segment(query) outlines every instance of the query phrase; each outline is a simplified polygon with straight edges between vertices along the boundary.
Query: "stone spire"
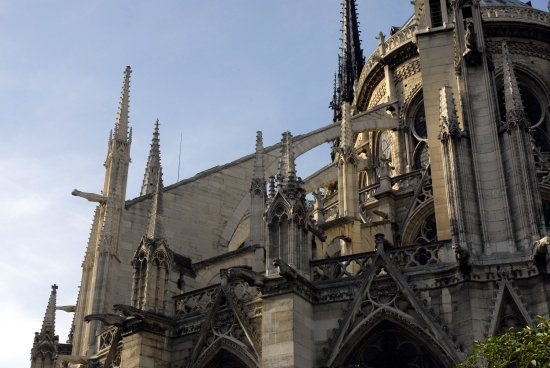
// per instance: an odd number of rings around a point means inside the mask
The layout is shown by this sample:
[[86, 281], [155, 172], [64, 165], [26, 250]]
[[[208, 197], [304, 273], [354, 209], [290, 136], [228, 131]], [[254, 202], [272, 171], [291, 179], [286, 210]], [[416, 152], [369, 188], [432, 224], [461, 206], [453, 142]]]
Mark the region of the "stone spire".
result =
[[117, 118], [115, 128], [114, 138], [119, 140], [126, 141], [128, 140], [129, 111], [129, 99], [130, 75], [132, 72], [130, 66], [127, 66], [124, 72], [125, 76], [121, 95]]
[[[264, 146], [263, 148], [262, 132], [258, 130], [256, 141], [256, 154], [252, 181], [250, 191], [250, 244], [254, 245], [258, 244], [265, 247], [265, 223], [263, 217], [265, 211], [266, 199], [266, 185], [264, 167], [263, 156]], [[253, 269], [259, 272], [265, 268], [265, 258], [262, 250], [258, 249], [255, 253]]]
[[255, 162], [254, 166], [253, 179], [260, 179], [265, 185], [264, 175], [263, 150], [264, 150], [263, 143], [262, 132], [258, 130], [256, 140], [256, 151]]
[[505, 102], [506, 114], [506, 122], [507, 130], [509, 131], [517, 126], [524, 127], [528, 125], [525, 115], [524, 109], [518, 85], [513, 68], [512, 62], [510, 58], [508, 47], [505, 40], [502, 40], [502, 47], [503, 69]]
[[55, 334], [55, 325], [56, 303], [56, 299], [58, 286], [54, 284], [51, 288], [51, 292], [48, 303], [40, 334], [43, 336], [48, 335], [52, 338]]
[[290, 187], [294, 188], [295, 178], [296, 173], [294, 156], [292, 140], [292, 135], [288, 130], [283, 134], [281, 150], [281, 155], [279, 163], [279, 170], [277, 176], [278, 186], [286, 189]]
[[156, 181], [158, 176], [158, 172], [160, 169], [160, 151], [159, 128], [159, 121], [157, 118], [155, 125], [155, 129], [153, 135], [150, 152], [144, 176], [144, 178], [140, 195], [145, 195], [151, 193], [155, 190]]
[[153, 196], [147, 233], [147, 238], [152, 239], [164, 239], [163, 214], [163, 190], [162, 171], [162, 167], [159, 167], [156, 182], [155, 190]]
[[339, 91], [341, 101], [352, 102], [354, 97], [354, 85], [359, 78], [364, 65], [364, 58], [360, 40], [358, 27], [359, 23], [357, 19], [356, 5], [355, 0], [343, 0], [342, 19], [342, 36], [341, 59], [341, 66], [338, 78], [339, 80]]

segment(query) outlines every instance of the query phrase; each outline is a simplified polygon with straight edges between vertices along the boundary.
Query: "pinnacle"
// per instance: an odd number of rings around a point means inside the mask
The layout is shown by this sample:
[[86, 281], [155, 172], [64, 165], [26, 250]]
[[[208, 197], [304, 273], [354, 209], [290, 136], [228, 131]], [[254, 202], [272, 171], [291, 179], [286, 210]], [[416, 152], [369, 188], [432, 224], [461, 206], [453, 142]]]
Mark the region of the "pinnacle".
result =
[[503, 39], [502, 44], [503, 72], [504, 76], [504, 83], [505, 105], [507, 113], [507, 119], [511, 112], [517, 114], [524, 115], [524, 109], [517, 80], [515, 74], [512, 61], [511, 61], [507, 44]]
[[264, 180], [264, 175], [263, 152], [263, 148], [264, 150], [263, 143], [262, 132], [258, 130], [257, 134], [256, 143], [256, 155], [255, 159], [254, 168], [253, 178], [255, 179], [259, 179]]
[[287, 187], [292, 186], [295, 179], [296, 172], [294, 154], [292, 140], [292, 135], [289, 131], [285, 131], [282, 135], [281, 155], [279, 163], [279, 171], [277, 177], [279, 187], [280, 186]]
[[147, 233], [147, 238], [152, 239], [164, 239], [163, 214], [163, 190], [162, 171], [162, 167], [159, 167], [155, 188], [152, 201], [149, 221]]
[[142, 185], [141, 194], [142, 196], [153, 192], [155, 188], [157, 178], [161, 163], [160, 152], [159, 125], [160, 127], [159, 119], [156, 119], [155, 126], [151, 146], [147, 164]]
[[132, 72], [131, 68], [127, 66], [124, 72], [124, 76], [125, 74], [123, 85], [115, 128], [114, 138], [126, 142], [128, 139], [129, 111], [129, 100], [130, 76]]
[[51, 288], [51, 292], [45, 314], [40, 334], [43, 335], [47, 334], [53, 337], [55, 334], [55, 318], [56, 302], [56, 298], [58, 286], [54, 284]]

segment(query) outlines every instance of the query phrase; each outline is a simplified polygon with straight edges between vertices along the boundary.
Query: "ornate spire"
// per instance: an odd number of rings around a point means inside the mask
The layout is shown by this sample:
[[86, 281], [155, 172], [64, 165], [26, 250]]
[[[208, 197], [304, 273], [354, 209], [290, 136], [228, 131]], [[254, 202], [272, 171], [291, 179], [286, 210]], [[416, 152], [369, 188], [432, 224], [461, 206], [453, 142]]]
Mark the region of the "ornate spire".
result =
[[278, 186], [282, 186], [283, 188], [294, 187], [296, 171], [295, 166], [295, 162], [292, 141], [292, 135], [288, 130], [283, 134], [281, 150], [281, 155], [279, 163], [279, 170], [277, 176]]
[[352, 102], [354, 97], [354, 84], [359, 78], [364, 65], [364, 61], [363, 52], [361, 48], [359, 36], [358, 24], [355, 0], [343, 0], [342, 21], [342, 36], [341, 59], [341, 70], [339, 73], [339, 89], [341, 101]]
[[262, 132], [258, 130], [256, 140], [256, 152], [254, 168], [253, 179], [261, 179], [262, 182], [264, 182], [264, 175], [263, 150], [264, 150], [263, 143]]
[[507, 130], [510, 131], [517, 126], [527, 127], [528, 124], [525, 115], [523, 104], [521, 98], [520, 92], [514, 71], [512, 62], [510, 58], [508, 47], [505, 40], [502, 40], [502, 47], [503, 69], [505, 102], [506, 114], [506, 122]]
[[160, 168], [160, 151], [159, 128], [159, 119], [157, 119], [155, 125], [155, 129], [153, 135], [150, 152], [144, 176], [144, 178], [140, 195], [145, 195], [151, 193], [155, 190], [156, 181], [158, 176], [158, 172]]
[[56, 303], [56, 297], [58, 286], [54, 284], [51, 288], [51, 292], [47, 307], [40, 334], [43, 336], [48, 335], [52, 337], [55, 335], [55, 325]]
[[149, 221], [147, 233], [147, 238], [152, 239], [164, 239], [163, 214], [163, 190], [162, 171], [162, 167], [159, 168], [156, 181], [155, 190], [152, 201]]
[[127, 66], [124, 72], [125, 76], [121, 96], [118, 112], [117, 121], [116, 121], [114, 138], [118, 140], [127, 141], [128, 139], [129, 112], [129, 98], [130, 76], [132, 72], [130, 66]]

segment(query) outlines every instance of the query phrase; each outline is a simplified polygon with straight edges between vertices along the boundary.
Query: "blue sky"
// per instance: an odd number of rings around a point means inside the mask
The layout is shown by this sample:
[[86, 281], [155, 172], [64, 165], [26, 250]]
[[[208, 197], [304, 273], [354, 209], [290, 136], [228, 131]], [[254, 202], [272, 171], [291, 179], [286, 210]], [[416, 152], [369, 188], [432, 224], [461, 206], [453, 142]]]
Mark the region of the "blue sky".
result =
[[[0, 260], [0, 324], [6, 332], [0, 338], [0, 346], [11, 346], [0, 355], [0, 367], [26, 367], [34, 333], [40, 329], [51, 285], [58, 283], [58, 305], [75, 304], [80, 281], [81, 267], [94, 209], [93, 204], [69, 195], [73, 189], [94, 192], [101, 191], [109, 130], [114, 126], [125, 66], [132, 66], [130, 121], [134, 133], [127, 196], [131, 199], [139, 194], [155, 119], [160, 118], [162, 159], [165, 185], [175, 183], [177, 176], [180, 133], [183, 137], [180, 180], [217, 165], [227, 163], [253, 151], [256, 131], [262, 129], [266, 146], [279, 142], [282, 132], [290, 130], [295, 136], [331, 123], [331, 112], [328, 108], [339, 49], [341, 6], [338, 0], [297, 0], [61, 1], [3, 0], [0, 12], [0, 129], [0, 198], [4, 256]], [[401, 26], [414, 11], [408, 0], [358, 0], [363, 46], [367, 59], [377, 45], [375, 37], [381, 29], [388, 36], [390, 26]], [[329, 146], [325, 145], [298, 159], [298, 174], [304, 177], [328, 162]], [[57, 332], [62, 342], [66, 340], [72, 315], [58, 312]], [[546, 9], [546, 1], [539, 0], [532, 3], [538, 9]]]

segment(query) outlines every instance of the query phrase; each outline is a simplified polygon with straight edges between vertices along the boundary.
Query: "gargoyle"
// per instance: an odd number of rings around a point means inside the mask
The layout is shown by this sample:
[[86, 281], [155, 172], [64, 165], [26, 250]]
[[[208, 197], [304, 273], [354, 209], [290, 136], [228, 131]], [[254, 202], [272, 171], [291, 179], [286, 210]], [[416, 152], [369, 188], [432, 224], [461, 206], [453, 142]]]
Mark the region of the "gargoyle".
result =
[[119, 314], [120, 316], [129, 317], [134, 317], [138, 319], [144, 319], [143, 312], [143, 311], [137, 308], [131, 306], [119, 304], [115, 304], [114, 306], [113, 304], [113, 310], [120, 313]]
[[126, 319], [118, 315], [112, 314], [91, 314], [84, 317], [84, 320], [87, 322], [96, 321], [94, 320], [101, 321], [106, 326], [110, 326], [112, 325], [118, 327], [122, 327]]
[[257, 272], [248, 269], [242, 268], [232, 268], [228, 270], [229, 277], [234, 278], [240, 278], [247, 282], [251, 286], [263, 286], [265, 277]]
[[92, 193], [82, 192], [76, 189], [70, 193], [74, 196], [78, 196], [86, 199], [91, 202], [97, 202], [103, 204], [107, 201], [107, 197], [100, 195]]
[[549, 237], [545, 237], [535, 242], [534, 247], [534, 261], [536, 264], [545, 265], [546, 263], [546, 258], [548, 251], [548, 245], [550, 244], [550, 240]]
[[71, 313], [76, 311], [76, 306], [74, 305], [70, 305], [66, 306], [58, 306], [57, 305], [56, 310], [61, 310], [66, 312]]
[[67, 362], [73, 364], [87, 364], [89, 358], [85, 356], [69, 355], [58, 355], [57, 357], [58, 361], [63, 362]]
[[464, 269], [469, 267], [468, 263], [470, 258], [470, 254], [469, 250], [463, 247], [460, 244], [456, 243], [452, 245], [452, 249], [458, 262], [459, 262], [459, 268]]
[[278, 267], [279, 273], [282, 276], [288, 281], [293, 281], [298, 278], [298, 273], [291, 267], [283, 261], [280, 259], [276, 259], [272, 262], [274, 267]]

